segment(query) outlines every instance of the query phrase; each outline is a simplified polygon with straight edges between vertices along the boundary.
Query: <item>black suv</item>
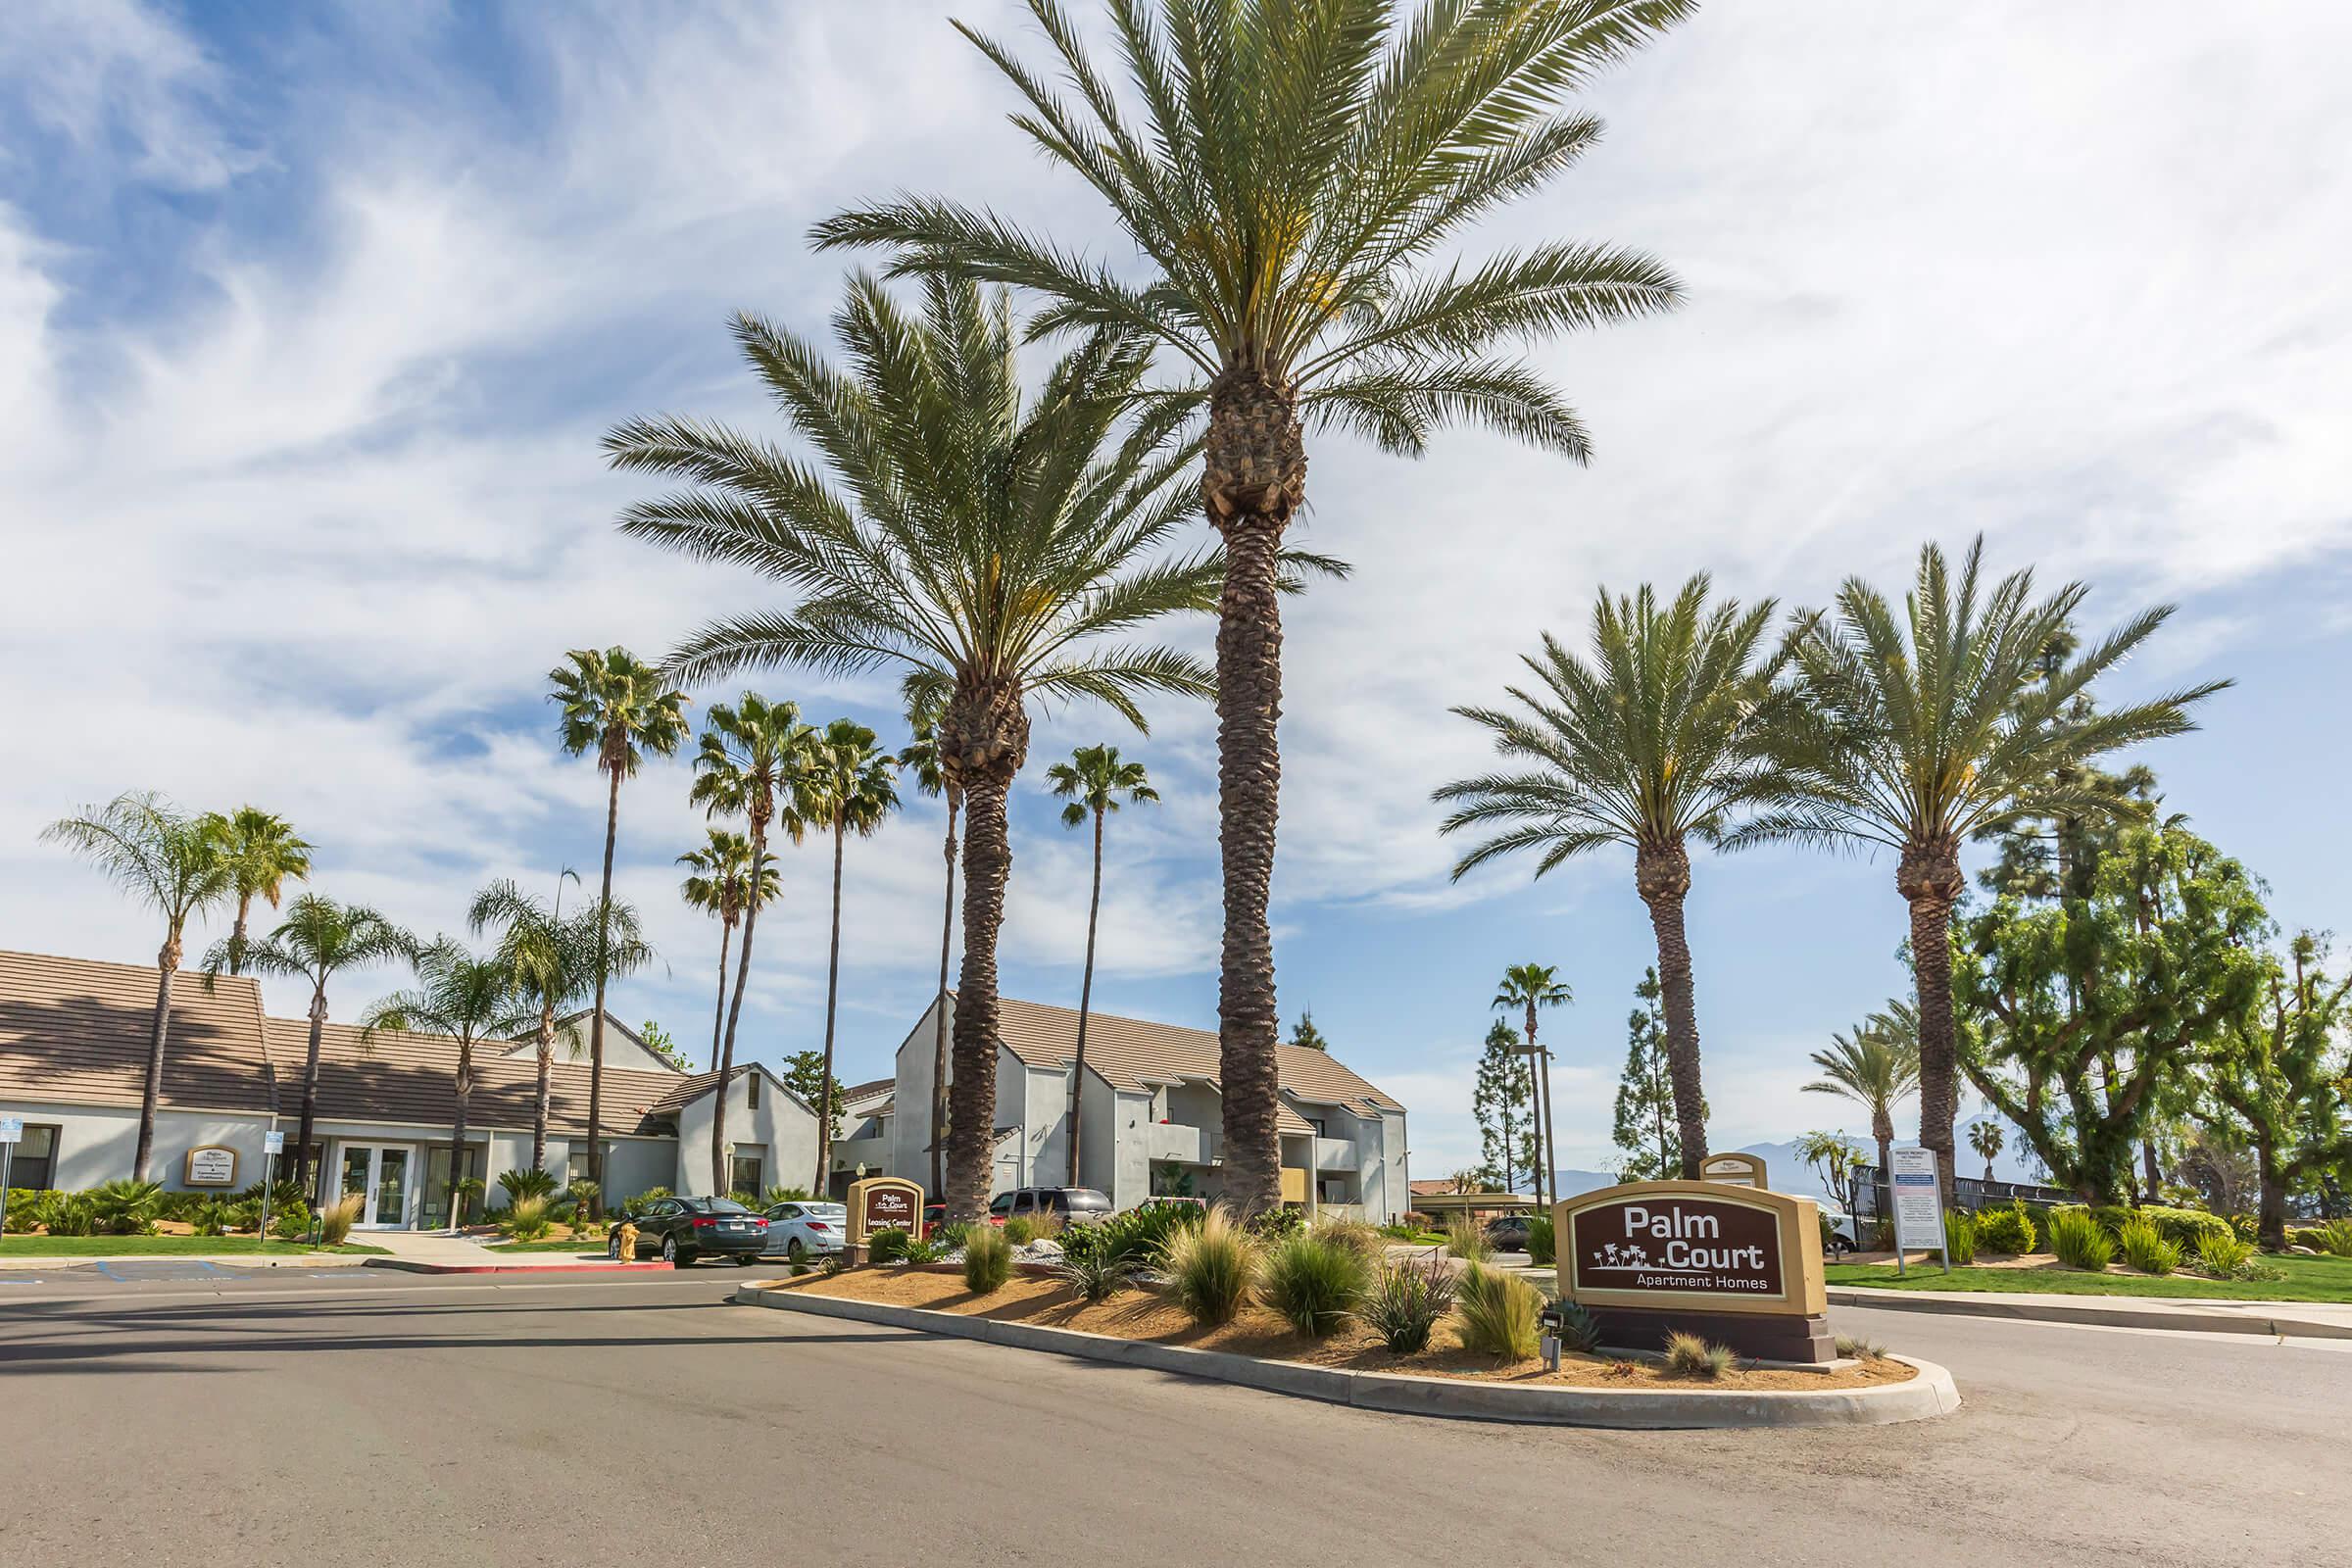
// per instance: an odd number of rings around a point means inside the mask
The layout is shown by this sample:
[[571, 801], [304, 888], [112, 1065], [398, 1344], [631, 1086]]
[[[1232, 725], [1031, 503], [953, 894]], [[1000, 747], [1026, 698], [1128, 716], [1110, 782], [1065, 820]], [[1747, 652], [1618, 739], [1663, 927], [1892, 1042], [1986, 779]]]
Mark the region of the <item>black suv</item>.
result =
[[1485, 1238], [1498, 1251], [1525, 1251], [1529, 1250], [1532, 1232], [1530, 1216], [1523, 1214], [1504, 1214], [1490, 1220], [1485, 1228]]
[[1044, 1212], [1059, 1213], [1066, 1222], [1089, 1223], [1107, 1218], [1112, 1211], [1112, 1203], [1100, 1190], [1072, 1187], [1018, 1188], [999, 1195], [990, 1203], [989, 1214], [992, 1221], [999, 1224], [1009, 1218], [1032, 1216]]
[[[633, 1220], [638, 1229], [637, 1255], [642, 1258], [657, 1253], [664, 1261], [683, 1268], [705, 1254], [733, 1256], [740, 1266], [756, 1263], [767, 1238], [768, 1220], [728, 1198], [672, 1198], [658, 1199]], [[616, 1225], [609, 1243], [609, 1255], [618, 1258], [619, 1243]]]

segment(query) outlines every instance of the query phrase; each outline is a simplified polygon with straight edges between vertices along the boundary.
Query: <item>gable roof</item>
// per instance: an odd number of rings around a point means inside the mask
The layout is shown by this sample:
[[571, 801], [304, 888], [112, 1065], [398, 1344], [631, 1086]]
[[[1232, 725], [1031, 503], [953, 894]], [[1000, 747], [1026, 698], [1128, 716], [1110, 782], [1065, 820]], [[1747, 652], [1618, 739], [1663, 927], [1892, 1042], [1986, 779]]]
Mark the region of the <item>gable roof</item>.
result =
[[[1220, 1089], [1221, 1060], [1218, 1037], [1212, 1032], [1089, 1011], [1087, 1064], [1115, 1089], [1142, 1094], [1155, 1084], [1186, 1081], [1203, 1082]], [[1279, 1043], [1276, 1048], [1278, 1080], [1282, 1093], [1302, 1102], [1337, 1104], [1366, 1118], [1406, 1108], [1327, 1053]], [[1077, 1013], [1072, 1009], [1001, 997], [999, 1039], [1027, 1066], [1065, 1071], [1076, 1057]], [[1305, 1133], [1312, 1130], [1285, 1105], [1279, 1115], [1283, 1132]]]

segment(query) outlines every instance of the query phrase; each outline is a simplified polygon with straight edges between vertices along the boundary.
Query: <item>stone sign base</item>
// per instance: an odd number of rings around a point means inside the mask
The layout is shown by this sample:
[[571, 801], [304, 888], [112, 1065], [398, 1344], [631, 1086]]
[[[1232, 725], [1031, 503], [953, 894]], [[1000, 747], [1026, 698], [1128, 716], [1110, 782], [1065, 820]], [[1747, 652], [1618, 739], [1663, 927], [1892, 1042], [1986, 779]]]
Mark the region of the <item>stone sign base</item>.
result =
[[1600, 1347], [1655, 1353], [1661, 1351], [1670, 1333], [1685, 1332], [1727, 1347], [1744, 1358], [1808, 1365], [1828, 1363], [1836, 1359], [1835, 1344], [1824, 1315], [1656, 1310], [1616, 1306], [1592, 1306], [1588, 1308], [1598, 1330]]

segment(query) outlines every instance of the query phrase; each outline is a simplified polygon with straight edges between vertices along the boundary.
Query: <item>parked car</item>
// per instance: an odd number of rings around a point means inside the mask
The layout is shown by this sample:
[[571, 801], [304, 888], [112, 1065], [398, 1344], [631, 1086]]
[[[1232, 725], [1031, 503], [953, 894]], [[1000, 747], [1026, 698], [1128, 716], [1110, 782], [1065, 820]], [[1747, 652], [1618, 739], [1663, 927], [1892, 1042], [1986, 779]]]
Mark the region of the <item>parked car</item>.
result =
[[[637, 1253], [641, 1258], [652, 1252], [680, 1268], [705, 1255], [733, 1256], [740, 1266], [755, 1263], [762, 1251], [770, 1222], [730, 1198], [672, 1198], [658, 1199], [634, 1221], [638, 1230]], [[609, 1243], [609, 1255], [618, 1258], [619, 1244], [616, 1226]]]
[[1851, 1214], [1823, 1204], [1820, 1211], [1829, 1224], [1828, 1251], [1834, 1256], [1853, 1252], [1859, 1250], [1858, 1222]]
[[1001, 1225], [1008, 1218], [1032, 1216], [1049, 1212], [1057, 1214], [1069, 1223], [1089, 1223], [1107, 1218], [1113, 1210], [1109, 1199], [1098, 1190], [1074, 1187], [1017, 1188], [999, 1195], [990, 1202], [989, 1215], [992, 1222]]
[[846, 1246], [847, 1204], [824, 1201], [787, 1201], [774, 1204], [765, 1211], [766, 1239], [760, 1256], [782, 1255], [798, 1263], [810, 1255], [836, 1254]]
[[1530, 1217], [1525, 1214], [1502, 1214], [1489, 1221], [1485, 1228], [1485, 1236], [1490, 1246], [1499, 1251], [1525, 1251], [1529, 1249], [1532, 1233]]

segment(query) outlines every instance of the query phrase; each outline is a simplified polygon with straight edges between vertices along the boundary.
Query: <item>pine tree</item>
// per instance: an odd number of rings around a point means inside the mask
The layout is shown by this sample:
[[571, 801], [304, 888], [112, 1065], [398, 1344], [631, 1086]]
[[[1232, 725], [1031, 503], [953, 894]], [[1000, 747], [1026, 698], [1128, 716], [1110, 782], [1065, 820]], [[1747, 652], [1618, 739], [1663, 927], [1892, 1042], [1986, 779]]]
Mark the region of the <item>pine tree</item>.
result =
[[1681, 1167], [1681, 1142], [1675, 1114], [1661, 984], [1655, 966], [1650, 966], [1635, 991], [1639, 1004], [1629, 1014], [1629, 1054], [1615, 1101], [1613, 1141], [1624, 1153], [1616, 1175], [1621, 1182], [1674, 1179]]
[[1489, 1031], [1475, 1080], [1473, 1108], [1482, 1136], [1482, 1165], [1478, 1175], [1492, 1190], [1514, 1191], [1513, 1178], [1518, 1171], [1533, 1172], [1539, 1159], [1532, 1111], [1534, 1093], [1532, 1068], [1519, 1032], [1497, 1019]]

